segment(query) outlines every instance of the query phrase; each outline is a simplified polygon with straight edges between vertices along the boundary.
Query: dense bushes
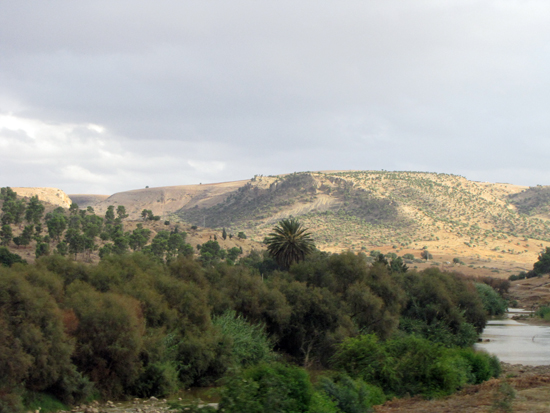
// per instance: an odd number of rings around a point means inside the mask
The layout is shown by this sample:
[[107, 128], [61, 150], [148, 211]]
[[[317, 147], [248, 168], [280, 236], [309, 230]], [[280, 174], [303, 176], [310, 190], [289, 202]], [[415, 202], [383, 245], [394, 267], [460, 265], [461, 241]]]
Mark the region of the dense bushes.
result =
[[[420, 273], [395, 271], [381, 261], [370, 265], [363, 254], [329, 254], [318, 252], [286, 271], [279, 271], [268, 258], [253, 253], [239, 265], [212, 262], [205, 265], [186, 256], [172, 257], [167, 264], [150, 254], [138, 253], [106, 256], [98, 265], [85, 265], [57, 255], [42, 257], [33, 265], [0, 266], [0, 403], [16, 412], [24, 395], [47, 393], [69, 404], [82, 400], [93, 390], [103, 398], [165, 396], [184, 386], [211, 385], [233, 373], [251, 378], [243, 389], [230, 379], [224, 403], [230, 407], [241, 390], [254, 392], [264, 402], [285, 394], [293, 400], [286, 408], [298, 411], [356, 411], [383, 399], [380, 388], [389, 395], [423, 393], [427, 395], [447, 394], [465, 383], [476, 382], [494, 374], [494, 366], [483, 357], [454, 347], [471, 345], [485, 324], [486, 312], [475, 285], [466, 278], [432, 269]], [[272, 363], [277, 352], [293, 364], [338, 368], [347, 373], [328, 376], [312, 388], [302, 369]], [[307, 387], [307, 395], [294, 395], [293, 380]], [[262, 389], [266, 383], [273, 383], [273, 389]], [[255, 401], [247, 396], [251, 406], [259, 408]], [[494, 298], [483, 286], [487, 297]]]
[[397, 337], [381, 343], [376, 336], [371, 334], [345, 340], [334, 355], [333, 361], [335, 367], [344, 371], [350, 375], [381, 387], [386, 394], [400, 396], [406, 395], [423, 394], [427, 396], [435, 396], [452, 393], [467, 383], [477, 383], [499, 374], [498, 362], [490, 356], [482, 353], [475, 353], [471, 350], [452, 348], [446, 348], [441, 345], [419, 337], [411, 336]]
[[243, 412], [252, 413], [269, 413], [274, 412], [299, 413], [308, 412], [312, 394], [312, 386], [304, 369], [293, 366], [278, 363], [274, 364], [265, 364], [253, 367], [227, 380], [220, 404], [220, 410], [230, 413], [239, 413]]

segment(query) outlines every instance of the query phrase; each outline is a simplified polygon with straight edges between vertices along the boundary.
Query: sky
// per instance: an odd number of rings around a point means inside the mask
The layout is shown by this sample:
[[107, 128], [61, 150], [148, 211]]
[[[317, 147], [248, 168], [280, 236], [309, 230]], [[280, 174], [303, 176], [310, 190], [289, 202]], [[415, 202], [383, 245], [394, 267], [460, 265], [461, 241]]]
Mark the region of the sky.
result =
[[337, 170], [374, 170], [425, 171], [458, 174], [472, 180], [530, 185], [550, 185], [550, 3], [546, 0], [337, 0], [266, 1], [162, 0], [78, 0], [0, 1], [0, 186], [57, 187], [68, 193], [110, 194], [138, 188], [231, 181], [298, 171]]

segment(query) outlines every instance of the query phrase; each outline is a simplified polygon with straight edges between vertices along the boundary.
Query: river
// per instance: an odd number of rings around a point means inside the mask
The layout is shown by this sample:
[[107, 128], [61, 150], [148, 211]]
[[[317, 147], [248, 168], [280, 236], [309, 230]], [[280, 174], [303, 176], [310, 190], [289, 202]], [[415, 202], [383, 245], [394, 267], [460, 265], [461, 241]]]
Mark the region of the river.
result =
[[550, 365], [550, 326], [536, 326], [512, 320], [510, 317], [519, 313], [525, 313], [524, 310], [510, 308], [505, 318], [490, 320], [484, 330], [481, 337], [483, 341], [475, 345], [476, 348], [497, 356], [501, 361], [512, 364], [520, 364], [533, 366], [544, 365]]

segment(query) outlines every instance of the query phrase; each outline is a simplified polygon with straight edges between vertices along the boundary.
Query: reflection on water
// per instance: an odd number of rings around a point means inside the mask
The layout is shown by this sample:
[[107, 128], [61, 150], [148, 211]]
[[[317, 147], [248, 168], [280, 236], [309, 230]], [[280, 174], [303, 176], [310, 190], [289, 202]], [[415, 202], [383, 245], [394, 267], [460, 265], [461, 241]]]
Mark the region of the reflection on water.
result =
[[[536, 365], [550, 365], [550, 326], [534, 326], [506, 318], [504, 319], [489, 321], [481, 336], [482, 340], [491, 340], [488, 342], [482, 342], [475, 345], [475, 349], [480, 349], [497, 356], [501, 361], [513, 364]], [[508, 316], [522, 312], [524, 310], [513, 309], [509, 309]]]

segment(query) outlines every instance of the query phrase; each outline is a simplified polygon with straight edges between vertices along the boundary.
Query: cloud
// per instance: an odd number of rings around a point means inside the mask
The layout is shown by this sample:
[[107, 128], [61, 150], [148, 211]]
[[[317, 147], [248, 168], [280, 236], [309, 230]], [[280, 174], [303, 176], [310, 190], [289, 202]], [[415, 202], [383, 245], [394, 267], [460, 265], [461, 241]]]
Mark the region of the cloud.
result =
[[[240, 0], [229, 2], [120, 1], [68, 2], [54, 0], [46, 3], [38, 1], [0, 3], [0, 113], [1, 178], [14, 187], [13, 180], [37, 187], [37, 179], [49, 186], [68, 186], [74, 192], [101, 191], [108, 193], [146, 185], [155, 186], [243, 179], [258, 174], [327, 169], [402, 169], [415, 168], [461, 174], [483, 181], [509, 175], [514, 183], [539, 184], [548, 158], [550, 83], [547, 74], [550, 70], [550, 3], [541, 0], [461, 1], [315, 1], [266, 3]], [[25, 123], [25, 127], [6, 126], [8, 113]], [[71, 179], [71, 165], [83, 168], [82, 180]]]

